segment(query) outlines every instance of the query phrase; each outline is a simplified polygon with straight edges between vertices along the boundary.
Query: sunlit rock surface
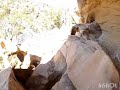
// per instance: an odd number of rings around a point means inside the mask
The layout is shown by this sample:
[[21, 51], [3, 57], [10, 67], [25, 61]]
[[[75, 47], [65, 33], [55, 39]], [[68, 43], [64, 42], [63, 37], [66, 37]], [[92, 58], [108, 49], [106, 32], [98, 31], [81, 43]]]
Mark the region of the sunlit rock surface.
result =
[[[117, 56], [114, 54], [119, 54], [120, 52], [120, 0], [77, 0], [78, 2], [79, 9], [79, 13], [83, 18], [83, 20], [82, 20], [84, 23], [89, 22], [96, 21], [101, 27], [103, 31], [103, 33], [101, 37], [100, 38], [100, 42], [103, 47], [107, 52], [108, 53], [113, 56], [113, 55]], [[119, 60], [120, 60], [120, 56], [119, 56], [117, 57], [115, 58]]]

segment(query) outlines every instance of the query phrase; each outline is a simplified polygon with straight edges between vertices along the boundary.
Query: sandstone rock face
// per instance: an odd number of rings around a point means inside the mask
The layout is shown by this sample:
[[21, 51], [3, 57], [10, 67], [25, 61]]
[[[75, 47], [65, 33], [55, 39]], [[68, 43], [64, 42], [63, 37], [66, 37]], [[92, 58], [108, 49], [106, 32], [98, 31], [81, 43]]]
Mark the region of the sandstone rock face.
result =
[[6, 69], [1, 72], [0, 73], [0, 90], [25, 90], [17, 81], [13, 73], [11, 68], [8, 68]]
[[[100, 25], [103, 31], [103, 33], [101, 37], [100, 36], [100, 41], [101, 45], [105, 48], [107, 52], [111, 55], [115, 54], [117, 50], [117, 54], [120, 53], [120, 0], [77, 0], [78, 2], [78, 3], [80, 14], [83, 18], [84, 19], [83, 22], [84, 23], [95, 21]], [[119, 57], [115, 57], [119, 60], [120, 56]]]
[[[74, 36], [69, 36], [67, 40], [56, 54], [52, 59], [52, 60], [45, 64], [40, 64], [34, 71], [32, 75], [28, 80], [26, 84], [28, 90], [50, 90], [52, 87], [52, 90], [112, 90], [112, 88], [100, 88], [99, 84], [106, 83], [111, 84], [109, 83], [114, 83], [117, 85], [119, 81], [119, 77], [118, 73], [111, 60], [102, 49], [100, 45], [96, 42], [91, 40], [87, 40], [73, 35]], [[115, 89], [118, 89], [118, 87], [115, 87]], [[53, 87], [54, 83], [56, 85]]]

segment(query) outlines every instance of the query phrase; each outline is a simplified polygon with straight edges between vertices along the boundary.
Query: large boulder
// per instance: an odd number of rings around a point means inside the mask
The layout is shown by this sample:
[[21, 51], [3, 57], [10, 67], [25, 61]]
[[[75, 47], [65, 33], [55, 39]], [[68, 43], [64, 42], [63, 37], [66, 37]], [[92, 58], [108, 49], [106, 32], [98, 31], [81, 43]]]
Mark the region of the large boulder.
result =
[[[51, 88], [54, 90], [96, 90], [110, 90], [113, 88], [109, 87], [108, 89], [104, 88], [105, 87], [100, 88], [100, 85], [106, 83], [106, 84], [110, 84], [113, 83], [117, 85], [118, 84], [119, 80], [119, 76], [117, 71], [108, 55], [103, 51], [101, 47], [97, 42], [90, 40], [83, 39], [76, 36], [69, 36], [69, 38], [67, 40], [56, 54], [52, 59], [52, 60], [45, 64], [41, 64], [36, 68], [31, 76], [28, 80], [26, 84], [28, 90], [50, 90]], [[115, 89], [119, 89], [118, 88], [116, 85]], [[59, 82], [56, 84], [54, 83]], [[52, 86], [55, 85], [54, 87]]]
[[[99, 40], [100, 43], [104, 49], [112, 58], [117, 59], [115, 62], [115, 64], [120, 61], [120, 56], [116, 57], [119, 53], [120, 54], [120, 25], [119, 26], [120, 22], [120, 0], [77, 0], [78, 2], [79, 9], [79, 13], [82, 18], [82, 22], [85, 23], [89, 23], [95, 21], [100, 25], [103, 31], [103, 33]], [[120, 68], [118, 67], [120, 64], [119, 62], [119, 65], [117, 66], [120, 73]]]
[[[98, 43], [90, 40], [78, 40], [80, 39], [74, 36], [71, 36], [66, 43], [65, 46], [64, 46], [60, 49], [63, 54], [66, 58], [67, 65], [67, 69], [66, 72], [67, 72], [69, 77], [73, 84], [76, 88], [78, 90], [103, 90], [103, 89], [107, 90], [106, 88], [100, 88], [99, 85], [103, 83], [116, 83], [116, 85], [119, 81], [119, 76], [117, 71], [108, 55], [104, 52]], [[107, 89], [110, 90], [112, 89], [110, 88]]]
[[36, 67], [30, 78], [27, 80], [26, 84], [26, 88], [29, 90], [50, 90], [55, 83], [60, 80], [60, 79], [64, 73], [66, 69], [66, 65], [67, 66], [65, 61], [65, 57], [63, 55], [59, 50], [56, 55], [52, 58], [52, 60], [45, 64], [41, 64], [37, 66], [39, 67]]

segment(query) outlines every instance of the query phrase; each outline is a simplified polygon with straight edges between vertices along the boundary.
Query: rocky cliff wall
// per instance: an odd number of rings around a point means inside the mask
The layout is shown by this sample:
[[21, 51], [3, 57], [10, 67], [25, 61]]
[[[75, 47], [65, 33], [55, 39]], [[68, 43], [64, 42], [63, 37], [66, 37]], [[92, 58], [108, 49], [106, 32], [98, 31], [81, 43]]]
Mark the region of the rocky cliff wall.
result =
[[95, 21], [100, 25], [103, 31], [103, 33], [101, 37], [100, 38], [100, 42], [103, 47], [112, 55], [117, 52], [117, 57], [119, 60], [120, 54], [119, 55], [120, 51], [120, 0], [76, 0], [78, 1], [78, 5], [80, 14], [81, 17], [82, 15], [82, 21], [83, 23]]
[[113, 60], [113, 63], [114, 61], [115, 65], [118, 69], [119, 73], [120, 73], [120, 0], [76, 0], [78, 1], [79, 13], [82, 18], [80, 21], [80, 22], [85, 23], [87, 23], [95, 21], [98, 23], [103, 31], [102, 35], [99, 39], [99, 42], [105, 51], [110, 55]]

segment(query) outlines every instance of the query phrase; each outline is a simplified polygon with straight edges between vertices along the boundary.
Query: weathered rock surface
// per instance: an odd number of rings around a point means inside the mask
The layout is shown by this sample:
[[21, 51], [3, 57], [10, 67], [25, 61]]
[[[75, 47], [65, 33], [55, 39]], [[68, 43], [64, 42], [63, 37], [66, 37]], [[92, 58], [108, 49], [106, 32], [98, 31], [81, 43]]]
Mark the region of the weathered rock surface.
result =
[[[107, 84], [113, 83], [117, 84], [119, 81], [119, 77], [118, 73], [111, 60], [102, 49], [100, 45], [96, 42], [91, 40], [85, 40], [85, 39], [74, 36], [70, 36], [68, 39], [56, 54], [52, 59], [52, 60], [45, 64], [39, 65], [35, 70], [32, 75], [28, 80], [26, 84], [28, 90], [50, 90], [51, 88], [54, 90], [76, 90], [74, 89], [81, 90], [111, 90], [111, 88], [105, 89], [107, 88], [100, 88], [99, 85], [101, 83], [109, 83]], [[52, 86], [57, 82], [58, 82], [54, 87]], [[119, 88], [117, 87], [116, 87], [117, 89]], [[69, 84], [69, 88], [68, 86]]]
[[59, 50], [56, 55], [52, 58], [52, 60], [45, 64], [41, 64], [37, 67], [36, 68], [33, 73], [32, 75], [28, 80], [26, 84], [26, 86], [28, 89], [29, 90], [50, 90], [55, 83], [60, 80], [60, 79], [64, 73], [66, 69], [66, 65], [67, 67], [65, 60], [65, 58]]
[[[76, 37], [72, 37], [68, 39], [68, 42], [66, 42], [67, 52], [65, 52], [63, 48], [62, 49], [61, 51], [64, 51], [63, 53], [65, 53], [64, 55], [66, 55], [67, 68], [67, 72], [70, 79], [73, 83], [77, 90], [101, 90], [104, 88], [99, 88], [99, 83], [106, 83], [117, 82], [119, 81], [119, 77], [118, 73], [113, 64], [111, 60], [105, 53], [101, 48], [97, 42], [91, 41], [89, 40], [85, 41], [81, 41], [77, 38]], [[110, 89], [111, 88], [107, 89], [110, 90]]]
[[[112, 61], [116, 63], [120, 61], [120, 56], [116, 57], [119, 53], [120, 55], [120, 0], [77, 0], [78, 2], [79, 9], [80, 13], [79, 13], [83, 18], [83, 23], [88, 23], [94, 21], [96, 21], [101, 27], [103, 31], [103, 33], [99, 40], [100, 40], [100, 43], [102, 46], [111, 57], [113, 58], [114, 55], [114, 61]], [[119, 69], [120, 63], [118, 63], [119, 65], [117, 65], [117, 67], [120, 73], [120, 67]]]
[[0, 90], [25, 90], [18, 82], [15, 77], [13, 72], [11, 68], [8, 68], [0, 72]]
[[52, 90], [76, 90], [76, 89], [73, 84], [68, 75], [69, 74], [63, 74], [63, 75], [58, 83], [56, 83], [54, 87], [53, 86]]

